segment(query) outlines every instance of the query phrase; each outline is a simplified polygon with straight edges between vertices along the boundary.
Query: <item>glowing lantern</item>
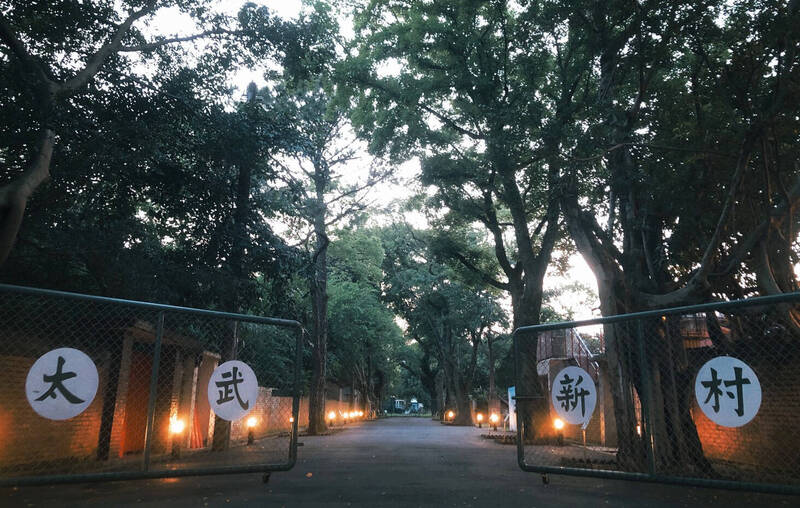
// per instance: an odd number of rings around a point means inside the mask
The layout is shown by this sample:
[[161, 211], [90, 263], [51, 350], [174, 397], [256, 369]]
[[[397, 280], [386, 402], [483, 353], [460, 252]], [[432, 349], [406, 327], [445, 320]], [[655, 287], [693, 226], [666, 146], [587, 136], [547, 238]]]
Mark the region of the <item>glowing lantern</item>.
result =
[[173, 415], [175, 416], [170, 417], [169, 429], [172, 434], [178, 434], [182, 433], [185, 427], [185, 423], [177, 418], [177, 415]]

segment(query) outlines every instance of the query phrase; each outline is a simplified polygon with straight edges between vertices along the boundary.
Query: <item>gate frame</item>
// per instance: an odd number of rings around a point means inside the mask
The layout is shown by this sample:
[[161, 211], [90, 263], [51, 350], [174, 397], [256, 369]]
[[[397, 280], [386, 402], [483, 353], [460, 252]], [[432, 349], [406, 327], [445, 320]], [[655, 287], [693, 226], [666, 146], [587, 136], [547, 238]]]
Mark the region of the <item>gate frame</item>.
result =
[[[125, 306], [131, 308], [145, 309], [158, 312], [153, 361], [151, 373], [142, 467], [141, 471], [129, 471], [44, 475], [40, 476], [0, 477], [0, 487], [115, 481], [124, 480], [169, 478], [231, 474], [264, 473], [287, 471], [293, 468], [297, 459], [298, 432], [303, 344], [306, 332], [301, 323], [295, 320], [241, 314], [107, 297], [5, 284], [0, 284], [0, 293], [39, 296]], [[292, 428], [290, 437], [288, 461], [284, 463], [271, 463], [180, 469], [150, 470], [150, 450], [155, 404], [154, 394], [157, 384], [163, 334], [164, 317], [166, 313], [224, 319], [290, 328], [296, 331], [292, 409]]]
[[[570, 467], [528, 464], [525, 459], [523, 436], [524, 423], [518, 419], [516, 440], [517, 446], [517, 461], [521, 470], [545, 475], [551, 474], [658, 483], [780, 494], [800, 495], [800, 485], [774, 484], [759, 482], [745, 482], [665, 475], [656, 473], [653, 462], [653, 442], [645, 438], [650, 472], [646, 473]], [[515, 386], [520, 386], [520, 363], [519, 341], [526, 339], [520, 335], [536, 334], [537, 341], [539, 332], [581, 327], [585, 326], [638, 321], [636, 332], [640, 352], [643, 352], [644, 336], [640, 319], [702, 312], [772, 305], [789, 302], [800, 303], [800, 291], [778, 295], [774, 295], [737, 300], [675, 307], [582, 320], [523, 326], [516, 328], [512, 334], [514, 353], [514, 372]], [[534, 400], [537, 396], [525, 395], [515, 395], [514, 400]], [[647, 418], [647, 412], [643, 411], [643, 418]], [[649, 428], [648, 424], [642, 427]]]

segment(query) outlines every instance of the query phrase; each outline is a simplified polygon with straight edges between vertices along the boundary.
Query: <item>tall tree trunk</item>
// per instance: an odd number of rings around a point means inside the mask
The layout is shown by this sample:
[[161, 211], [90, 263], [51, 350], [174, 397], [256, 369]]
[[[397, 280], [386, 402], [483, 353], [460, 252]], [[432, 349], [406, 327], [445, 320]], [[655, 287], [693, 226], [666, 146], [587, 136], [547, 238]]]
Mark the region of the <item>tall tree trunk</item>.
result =
[[55, 141], [55, 134], [49, 129], [42, 129], [30, 165], [21, 175], [4, 186], [0, 187], [0, 267], [6, 261], [14, 245], [21, 226], [28, 200], [36, 189], [50, 176], [49, 170]]
[[493, 344], [494, 340], [490, 334], [487, 340], [488, 358], [489, 380], [488, 409], [490, 414], [494, 413], [499, 414], [500, 410], [495, 381], [495, 367], [493, 349]]
[[327, 318], [327, 252], [329, 241], [326, 232], [325, 216], [327, 211], [324, 200], [324, 192], [327, 181], [322, 167], [315, 165], [316, 208], [314, 214], [314, 230], [316, 238], [316, 248], [312, 260], [311, 296], [312, 300], [312, 374], [309, 398], [309, 421], [308, 434], [316, 435], [326, 430], [325, 415], [325, 393], [328, 325]]
[[[538, 336], [532, 334], [524, 333], [516, 337], [517, 343], [516, 359], [518, 370], [518, 386], [516, 386], [516, 403], [518, 423], [521, 427], [524, 441], [531, 444], [538, 438], [549, 436], [555, 433], [550, 420], [549, 399], [539, 377], [537, 368], [538, 350]], [[524, 326], [539, 324], [539, 316], [541, 308], [541, 292], [537, 298], [526, 297], [523, 292], [511, 291], [514, 323], [514, 329]]]
[[442, 369], [438, 369], [435, 375], [435, 389], [436, 411], [435, 416], [439, 418], [440, 420], [445, 419], [447, 409], [446, 404], [445, 383], [444, 374]]
[[[246, 276], [244, 265], [244, 258], [247, 242], [247, 227], [251, 211], [250, 195], [252, 183], [252, 168], [250, 164], [234, 154], [234, 158], [239, 159], [237, 184], [236, 188], [235, 207], [233, 218], [233, 240], [230, 258], [229, 271], [230, 271], [225, 290], [227, 301], [223, 304], [227, 312], [237, 313], [241, 311], [239, 307], [241, 286]], [[227, 450], [230, 445], [231, 422], [215, 415], [214, 432], [212, 442], [212, 449], [218, 451]], [[238, 327], [236, 322], [228, 322], [227, 327], [227, 335], [222, 346], [221, 355], [221, 363], [236, 359], [238, 347]]]
[[[660, 320], [643, 322], [629, 321], [603, 325], [609, 381], [614, 407], [618, 446], [618, 463], [622, 470], [647, 471], [647, 439], [652, 438], [654, 463], [660, 472], [668, 471], [704, 475], [711, 475], [711, 468], [703, 453], [701, 444], [690, 411], [692, 388], [691, 369], [687, 361], [678, 323], [664, 325]], [[584, 216], [574, 196], [563, 204], [570, 234], [579, 251], [594, 273], [598, 284], [601, 315], [610, 316], [644, 310], [648, 310], [634, 302], [629, 288], [642, 287], [646, 282], [638, 280], [635, 268], [626, 273], [618, 267], [594, 236], [591, 224], [593, 218]], [[641, 420], [636, 416], [636, 399], [642, 404]], [[637, 250], [632, 244], [637, 241], [637, 235], [629, 235], [629, 248]], [[638, 277], [649, 277], [641, 271]]]

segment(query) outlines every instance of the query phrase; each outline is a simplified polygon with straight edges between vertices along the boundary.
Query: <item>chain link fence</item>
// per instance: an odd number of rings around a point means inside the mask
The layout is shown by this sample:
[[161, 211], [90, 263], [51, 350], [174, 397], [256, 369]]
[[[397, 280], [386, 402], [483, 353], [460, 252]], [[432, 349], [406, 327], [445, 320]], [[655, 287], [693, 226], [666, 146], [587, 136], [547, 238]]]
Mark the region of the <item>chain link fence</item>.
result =
[[544, 474], [556, 473], [800, 494], [800, 436], [795, 430], [800, 417], [800, 293], [615, 316], [585, 321], [521, 327], [514, 334], [515, 351], [518, 459], [521, 469]]
[[19, 287], [0, 285], [0, 485], [127, 479], [287, 470], [293, 466], [296, 456], [302, 338], [303, 330], [297, 321], [241, 315]]

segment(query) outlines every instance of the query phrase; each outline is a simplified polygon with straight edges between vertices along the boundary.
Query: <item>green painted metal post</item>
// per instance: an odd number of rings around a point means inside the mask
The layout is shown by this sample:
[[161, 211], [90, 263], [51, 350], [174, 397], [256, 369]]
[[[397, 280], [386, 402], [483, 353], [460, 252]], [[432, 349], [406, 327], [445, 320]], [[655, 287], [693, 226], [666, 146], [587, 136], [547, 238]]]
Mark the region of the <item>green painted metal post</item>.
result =
[[652, 430], [653, 419], [652, 410], [652, 406], [654, 398], [652, 391], [651, 376], [644, 334], [644, 328], [642, 319], [636, 319], [636, 335], [638, 346], [639, 361], [643, 392], [641, 395], [643, 426], [643, 437], [645, 442], [648, 465], [648, 471], [651, 476], [656, 476], [655, 453], [655, 444]]
[[146, 472], [149, 471], [153, 429], [154, 429], [155, 410], [157, 391], [158, 374], [160, 363], [161, 349], [163, 334], [165, 313], [162, 310], [158, 315], [155, 341], [154, 348], [154, 356], [151, 369], [151, 375], [149, 391], [148, 407], [145, 437], [144, 452], [142, 470]]

